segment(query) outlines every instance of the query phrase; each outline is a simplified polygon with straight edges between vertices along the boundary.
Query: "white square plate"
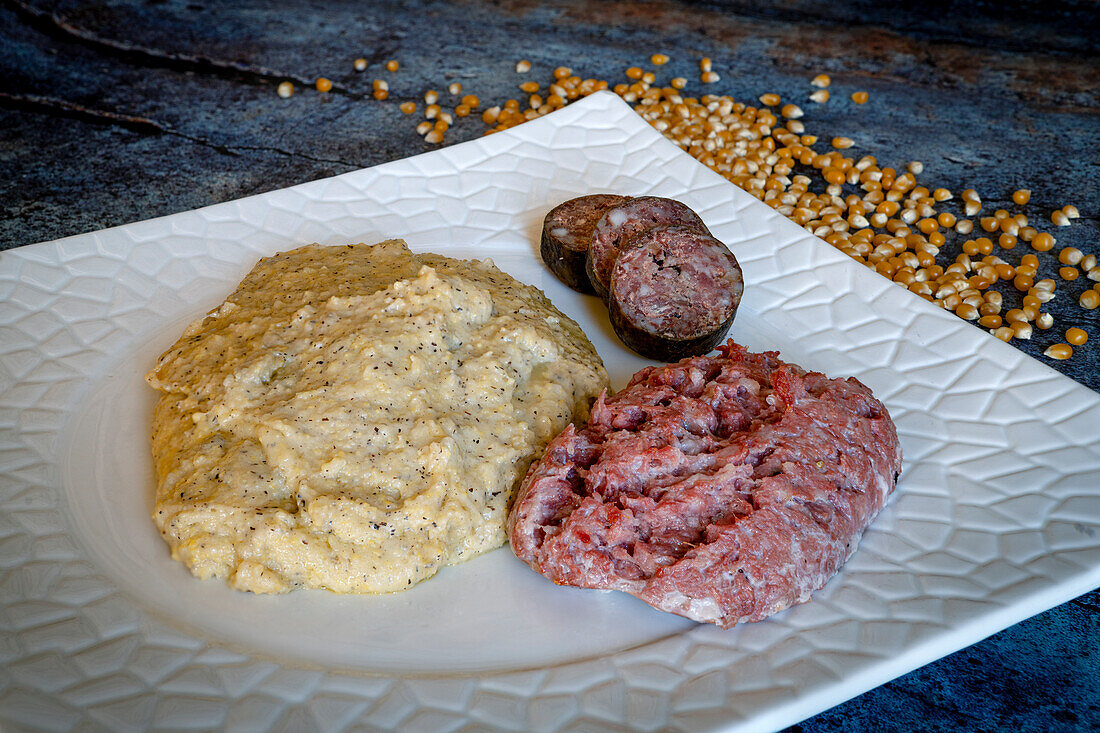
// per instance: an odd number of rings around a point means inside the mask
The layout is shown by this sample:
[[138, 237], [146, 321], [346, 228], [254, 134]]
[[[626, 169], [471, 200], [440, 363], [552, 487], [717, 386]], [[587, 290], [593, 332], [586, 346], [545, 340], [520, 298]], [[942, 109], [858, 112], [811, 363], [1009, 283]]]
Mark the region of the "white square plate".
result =
[[[679, 151], [612, 94], [602, 93], [512, 130], [417, 157], [208, 208], [4, 252], [0, 267], [0, 721], [49, 729], [87, 725], [122, 728], [339, 730], [355, 725], [430, 731], [466, 728], [760, 730], [788, 725], [1100, 584], [1100, 396], [851, 261]], [[190, 320], [218, 303], [259, 257], [314, 241], [334, 244], [402, 237], [415, 249], [493, 258], [502, 269], [541, 288], [591, 336], [618, 388], [645, 362], [620, 347], [600, 303], [560, 286], [537, 259], [541, 217], [560, 200], [595, 191], [674, 196], [692, 206], [741, 260], [748, 288], [731, 335], [753, 350], [779, 349], [787, 360], [836, 376], [857, 375], [888, 405], [901, 433], [906, 463], [897, 492], [840, 574], [810, 602], [767, 620], [726, 631], [664, 615], [625, 595], [556, 587], [528, 570], [505, 548], [444, 572], [404, 594], [352, 598], [312, 591], [262, 598], [194, 579], [168, 553], [148, 518], [153, 497], [147, 428], [154, 396], [141, 377]]]

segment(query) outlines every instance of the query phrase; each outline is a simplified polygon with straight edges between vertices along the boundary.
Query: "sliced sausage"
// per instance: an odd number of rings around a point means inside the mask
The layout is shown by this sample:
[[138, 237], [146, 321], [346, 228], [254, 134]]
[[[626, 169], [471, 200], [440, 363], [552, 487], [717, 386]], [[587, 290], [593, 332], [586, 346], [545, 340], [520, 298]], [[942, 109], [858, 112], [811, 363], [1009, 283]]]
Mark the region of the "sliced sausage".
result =
[[583, 293], [590, 294], [595, 292], [586, 273], [586, 258], [596, 224], [608, 210], [628, 201], [630, 197], [611, 194], [594, 194], [571, 199], [552, 209], [545, 217], [540, 250], [542, 258], [558, 279], [571, 288]]
[[673, 199], [650, 196], [635, 198], [608, 210], [597, 223], [594, 230], [586, 264], [588, 276], [597, 295], [606, 299], [610, 290], [611, 273], [620, 251], [630, 238], [648, 229], [660, 226], [676, 226], [683, 227], [705, 234], [710, 234], [700, 217], [686, 205]]
[[657, 227], [633, 236], [620, 254], [612, 270], [608, 302], [611, 324], [625, 345], [645, 357], [668, 362], [709, 352], [723, 339], [733, 320], [743, 292], [742, 271], [736, 259], [723, 243], [711, 236], [685, 227]]

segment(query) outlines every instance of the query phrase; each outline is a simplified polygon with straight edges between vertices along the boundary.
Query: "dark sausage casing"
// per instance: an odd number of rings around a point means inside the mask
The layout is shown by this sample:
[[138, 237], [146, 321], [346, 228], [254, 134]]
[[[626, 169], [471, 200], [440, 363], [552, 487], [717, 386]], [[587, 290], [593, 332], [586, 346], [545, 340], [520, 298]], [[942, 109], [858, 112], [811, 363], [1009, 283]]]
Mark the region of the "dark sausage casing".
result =
[[737, 260], [723, 243], [711, 236], [685, 227], [657, 227], [635, 235], [620, 252], [612, 270], [608, 302], [611, 324], [623, 343], [644, 357], [669, 362], [710, 351], [723, 339], [735, 316], [743, 291], [742, 272]]
[[540, 249], [542, 259], [560, 281], [576, 291], [587, 294], [595, 293], [586, 271], [586, 259], [596, 224], [608, 210], [630, 200], [627, 196], [608, 194], [593, 194], [569, 200], [553, 208], [546, 216], [544, 220]]
[[679, 226], [704, 234], [710, 233], [699, 216], [685, 204], [675, 200], [661, 197], [648, 196], [635, 198], [608, 210], [596, 224], [591, 239], [586, 266], [588, 277], [596, 294], [605, 299], [609, 297], [612, 271], [619, 253], [629, 242], [631, 238], [649, 229], [661, 226]]

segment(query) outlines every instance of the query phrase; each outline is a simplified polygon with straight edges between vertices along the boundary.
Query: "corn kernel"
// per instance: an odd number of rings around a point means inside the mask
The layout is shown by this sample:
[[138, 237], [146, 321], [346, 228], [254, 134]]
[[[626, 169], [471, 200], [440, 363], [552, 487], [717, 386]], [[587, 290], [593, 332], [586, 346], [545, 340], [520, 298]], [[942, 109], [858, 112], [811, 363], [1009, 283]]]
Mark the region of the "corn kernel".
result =
[[819, 74], [812, 79], [810, 83], [816, 87], [823, 88], [828, 87], [831, 83], [830, 77], [826, 74]]
[[1070, 358], [1073, 354], [1072, 347], [1064, 343], [1058, 343], [1050, 346], [1043, 352], [1044, 356], [1058, 360], [1065, 360]]
[[288, 81], [283, 81], [278, 85], [277, 90], [278, 96], [285, 99], [291, 97], [294, 92], [294, 87], [292, 83]]
[[1024, 205], [1028, 203], [1031, 195], [1031, 191], [1027, 189], [1018, 189], [1012, 195], [1012, 200], [1018, 205]]
[[869, 96], [868, 92], [864, 91], [857, 91], [851, 95], [852, 101], [857, 104], [864, 104], [869, 100]]
[[328, 79], [323, 77], [319, 77], [315, 83], [316, 88], [319, 92], [326, 93], [332, 90], [332, 82]]
[[1065, 336], [1067, 342], [1072, 345], [1082, 345], [1087, 342], [1088, 338], [1087, 332], [1080, 328], [1076, 327], [1071, 327], [1066, 331]]
[[716, 72], [712, 71], [706, 71], [701, 74], [700, 79], [703, 83], [713, 83], [718, 81], [720, 77]]
[[1074, 266], [1081, 262], [1084, 256], [1082, 252], [1078, 249], [1073, 247], [1064, 247], [1059, 253], [1058, 259], [1061, 264]]
[[1044, 232], [1037, 233], [1030, 243], [1033, 249], [1040, 252], [1046, 252], [1051, 250], [1055, 243], [1054, 237], [1048, 233]]
[[411, 114], [415, 112], [416, 108], [416, 103], [411, 101], [403, 102], [399, 107], [400, 111], [405, 114]]
[[353, 63], [353, 67], [356, 72], [361, 72], [366, 70], [368, 64], [366, 58], [356, 58]]
[[530, 71], [531, 67], [531, 63], [526, 60], [522, 60], [517, 63], [515, 69], [516, 73], [526, 73]]
[[658, 54], [653, 54], [650, 58], [651, 63], [656, 66], [660, 66], [666, 64], [670, 60], [668, 55], [661, 53], [656, 53]]

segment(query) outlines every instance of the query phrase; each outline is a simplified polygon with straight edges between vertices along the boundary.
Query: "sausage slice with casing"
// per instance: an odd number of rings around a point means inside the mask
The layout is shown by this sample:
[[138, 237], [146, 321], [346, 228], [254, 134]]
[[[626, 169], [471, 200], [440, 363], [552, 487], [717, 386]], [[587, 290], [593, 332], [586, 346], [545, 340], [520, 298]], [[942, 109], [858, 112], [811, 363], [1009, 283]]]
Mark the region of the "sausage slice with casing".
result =
[[651, 196], [635, 198], [608, 210], [595, 226], [586, 266], [589, 278], [597, 295], [606, 300], [609, 294], [612, 271], [619, 253], [631, 238], [651, 228], [662, 226], [681, 226], [708, 235], [709, 231], [698, 215], [686, 205], [673, 199]]
[[628, 201], [630, 197], [611, 194], [594, 194], [571, 199], [553, 208], [545, 217], [540, 247], [541, 257], [558, 279], [571, 288], [581, 293], [590, 294], [595, 293], [586, 271], [586, 259], [594, 230], [598, 222], [608, 210]]
[[743, 292], [742, 271], [735, 257], [722, 242], [709, 235], [684, 227], [658, 227], [635, 235], [619, 254], [611, 273], [608, 303], [612, 327], [625, 345], [645, 357], [668, 362], [709, 352], [723, 339], [733, 320]]

